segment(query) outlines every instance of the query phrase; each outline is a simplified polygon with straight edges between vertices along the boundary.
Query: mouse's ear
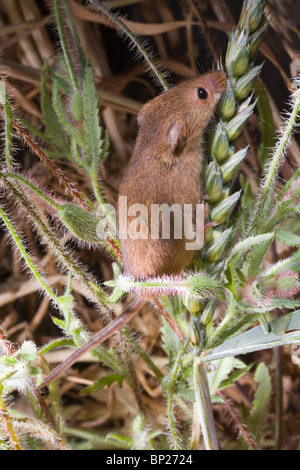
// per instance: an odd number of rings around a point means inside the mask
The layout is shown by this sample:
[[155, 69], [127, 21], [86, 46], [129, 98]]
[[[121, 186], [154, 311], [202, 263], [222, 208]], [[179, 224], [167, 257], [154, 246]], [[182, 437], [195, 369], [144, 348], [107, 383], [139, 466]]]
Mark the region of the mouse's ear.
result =
[[167, 139], [172, 151], [175, 153], [175, 152], [180, 150], [184, 146], [186, 138], [186, 131], [183, 120], [176, 120], [176, 121], [172, 123], [169, 129]]

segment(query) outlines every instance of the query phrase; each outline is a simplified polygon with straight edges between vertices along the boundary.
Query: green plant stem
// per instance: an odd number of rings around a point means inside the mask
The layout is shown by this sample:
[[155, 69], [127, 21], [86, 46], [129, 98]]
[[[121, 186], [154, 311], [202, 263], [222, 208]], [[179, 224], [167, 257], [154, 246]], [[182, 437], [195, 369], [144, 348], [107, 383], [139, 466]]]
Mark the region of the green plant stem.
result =
[[[82, 207], [91, 213], [92, 210], [89, 204], [84, 200], [82, 196], [74, 185], [68, 181], [64, 174], [50, 159], [34, 140], [28, 133], [22, 125], [14, 117], [12, 120], [13, 126], [22, 139], [26, 142], [33, 151], [50, 170], [60, 182], [64, 185], [67, 190]], [[0, 112], [4, 113], [3, 109], [0, 106]]]
[[[56, 427], [58, 434], [63, 440], [65, 446], [66, 444], [65, 440], [63, 436], [63, 424], [60, 399], [57, 385], [54, 380], [49, 386], [49, 397], [51, 402], [52, 412], [53, 417]], [[39, 356], [40, 361], [43, 369], [47, 376], [51, 371], [46, 359], [41, 356]]]
[[27, 252], [22, 243], [18, 235], [7, 216], [3, 210], [0, 205], [0, 216], [3, 220], [13, 240], [20, 252], [24, 260], [31, 272], [37, 280], [42, 288], [44, 290], [54, 303], [60, 310], [63, 309], [63, 306], [59, 299], [40, 274]]
[[206, 345], [204, 347], [209, 348], [213, 346], [216, 346], [216, 343], [220, 344], [221, 343], [223, 338], [226, 339], [226, 334], [231, 323], [234, 324], [234, 320], [236, 316], [236, 314], [235, 301], [233, 296], [231, 296], [225, 317], [223, 319], [215, 329], [209, 337]]
[[[61, 99], [59, 95], [58, 84], [55, 79], [52, 84], [52, 103], [57, 116], [59, 120], [62, 125], [70, 135], [76, 139], [76, 142], [82, 144], [82, 140], [77, 130], [70, 122], [65, 116], [61, 104]], [[78, 164], [82, 167], [87, 168], [86, 164], [80, 159], [76, 158]], [[74, 151], [73, 155], [75, 158], [76, 154]]]
[[[282, 352], [281, 347], [275, 347], [273, 351], [273, 355], [275, 366], [275, 425], [275, 433], [274, 440], [275, 438], [274, 449], [280, 451], [282, 442], [282, 423], [283, 403], [283, 399], [282, 366]], [[273, 240], [271, 247], [272, 262], [275, 264], [278, 260], [275, 241]], [[280, 318], [280, 310], [276, 308], [273, 314], [275, 318]]]
[[228, 315], [228, 313], [214, 331], [213, 333], [209, 338], [209, 344], [217, 345], [216, 344], [215, 339], [218, 338], [218, 344], [222, 343], [223, 339], [225, 339], [227, 335], [225, 334], [224, 336], [224, 332], [227, 332], [228, 328], [232, 321], [233, 321], [234, 317], [233, 315]]
[[62, 48], [66, 64], [67, 64], [68, 71], [71, 81], [74, 90], [78, 90], [78, 83], [69, 51], [65, 35], [60, 8], [58, 0], [54, 0], [54, 7], [56, 18], [56, 22], [59, 35], [60, 39], [60, 43]]
[[174, 395], [175, 391], [176, 379], [181, 367], [183, 357], [187, 349], [190, 342], [190, 338], [188, 337], [185, 343], [177, 356], [176, 360], [170, 373], [170, 378], [168, 390], [167, 406], [168, 422], [173, 444], [173, 448], [176, 450], [182, 449], [180, 438], [177, 431], [176, 427], [176, 423], [174, 411]]
[[124, 327], [122, 331], [128, 341], [129, 341], [136, 352], [142, 359], [147, 365], [149, 368], [155, 375], [158, 380], [161, 380], [164, 376], [151, 359], [140, 346], [132, 336], [129, 331], [125, 328]]
[[[91, 171], [93, 172], [89, 172], [89, 174], [91, 181], [94, 193], [96, 197], [97, 202], [101, 208], [114, 233], [118, 232], [117, 231], [116, 221], [108, 209], [106, 205], [107, 203], [103, 194], [100, 187], [98, 179], [98, 173], [95, 171]], [[113, 241], [115, 241], [110, 232], [108, 230], [108, 234]]]
[[284, 194], [290, 189], [291, 185], [295, 179], [299, 178], [300, 176], [300, 165], [294, 172], [290, 178], [283, 187], [277, 196], [276, 200], [279, 201], [280, 201]]
[[5, 145], [5, 155], [6, 167], [7, 171], [12, 172], [13, 170], [13, 156], [12, 133], [12, 127], [13, 129], [12, 120], [12, 113], [8, 97], [5, 86], [3, 81], [0, 81], [0, 101], [3, 107], [4, 113], [4, 123]]
[[108, 438], [98, 434], [83, 430], [84, 429], [78, 429], [70, 427], [66, 427], [65, 431], [68, 435], [73, 436], [77, 438], [84, 439], [88, 442], [91, 442], [97, 446], [98, 444], [101, 448], [118, 449], [123, 449], [128, 450], [128, 445], [127, 443]]
[[238, 428], [245, 441], [251, 450], [259, 450], [256, 444], [250, 434], [246, 429], [237, 413], [235, 411], [222, 391], [218, 391], [217, 394], [218, 395], [224, 400], [224, 403], [225, 407], [229, 413], [235, 424]]
[[282, 398], [283, 400], [282, 391], [282, 358], [281, 347], [275, 347], [273, 352], [276, 370], [275, 373], [275, 412], [276, 416], [275, 427], [275, 437], [274, 450], [281, 450], [282, 434], [282, 415], [283, 407]]
[[62, 0], [62, 2], [65, 13], [67, 20], [69, 23], [70, 27], [69, 29], [70, 33], [73, 37], [73, 43], [76, 49], [77, 55], [80, 61], [81, 66], [81, 70], [83, 70], [85, 66], [86, 63], [84, 54], [81, 47], [79, 38], [77, 32], [76, 27], [67, 2], [66, 0]]
[[[29, 269], [38, 281], [44, 291], [48, 294], [51, 299], [60, 310], [63, 309], [63, 305], [60, 300], [48, 285], [38, 271], [30, 257], [24, 247], [18, 235], [7, 216], [3, 210], [0, 205], [0, 216], [3, 220], [13, 240], [20, 252]], [[103, 360], [104, 358], [101, 351], [96, 351], [93, 353], [97, 356], [101, 355], [100, 356], [99, 360]], [[35, 402], [37, 414], [40, 404], [36, 403]], [[111, 355], [106, 354], [105, 358], [107, 355], [109, 360]], [[104, 349], [103, 353], [107, 353]], [[118, 370], [118, 367], [115, 368]]]
[[201, 428], [200, 419], [197, 406], [197, 403], [195, 403], [193, 409], [193, 416], [192, 431], [190, 449], [193, 450], [198, 450], [199, 448], [199, 444], [201, 436]]
[[219, 447], [218, 444], [213, 414], [206, 368], [205, 364], [201, 363], [197, 357], [195, 357], [194, 362], [194, 379], [195, 395], [198, 413], [205, 447], [206, 450], [218, 450]]
[[271, 230], [284, 220], [290, 218], [294, 218], [299, 217], [299, 214], [300, 210], [299, 206], [292, 206], [292, 204], [289, 208], [288, 206], [283, 212], [280, 207], [278, 209], [270, 218], [261, 228], [261, 232], [268, 232]]
[[61, 209], [61, 205], [57, 203], [51, 198], [48, 196], [41, 190], [25, 178], [20, 175], [13, 173], [1, 173], [0, 171], [0, 177], [5, 177], [9, 179], [14, 179], [21, 182], [23, 184], [33, 191], [47, 203], [51, 205], [54, 208], [58, 210]]
[[24, 247], [18, 235], [7, 216], [0, 205], [0, 215], [13, 240], [21, 254], [24, 260], [32, 273], [38, 281], [41, 286], [55, 304], [58, 304], [58, 299], [52, 290], [45, 281], [36, 268], [33, 262]]
[[283, 156], [284, 156], [286, 148], [288, 144], [296, 122], [300, 108], [300, 89], [297, 90], [293, 103], [293, 108], [289, 118], [277, 143], [273, 156], [268, 165], [262, 185], [261, 190], [261, 194], [258, 200], [253, 221], [249, 230], [248, 231], [247, 236], [262, 232], [261, 228], [265, 219], [266, 215], [270, 213], [271, 204], [274, 203], [272, 196], [274, 191], [275, 183]]
[[116, 16], [98, 0], [89, 0], [91, 3], [101, 10], [102, 13], [106, 16], [127, 36], [147, 62], [155, 77], [158, 79], [164, 90], [168, 90], [169, 87], [162, 73], [156, 66], [146, 50], [139, 42], [136, 37], [128, 27]]
[[125, 337], [119, 334], [120, 338], [119, 339], [121, 346], [123, 355], [126, 362], [130, 378], [132, 391], [133, 391], [140, 413], [146, 417], [147, 416], [145, 404], [142, 395], [140, 385], [137, 378], [136, 369], [133, 362], [132, 355], [130, 349], [126, 343]]
[[[22, 193], [6, 179], [5, 180], [6, 184], [15, 195], [19, 201], [30, 215], [32, 219], [35, 223], [38, 230], [43, 236], [45, 241], [49, 244], [63, 264], [67, 267], [74, 277], [78, 278], [83, 283], [94, 300], [102, 305], [105, 305], [107, 301], [105, 295], [95, 283], [89, 279], [68, 253], [61, 247], [59, 242], [41, 219], [30, 202], [24, 194]], [[31, 266], [37, 274], [37, 278], [40, 282], [39, 277], [42, 281], [41, 285], [53, 301], [58, 305], [60, 305], [58, 297], [53, 298], [54, 293], [47, 285], [38, 272], [31, 260], [29, 266], [31, 270]], [[23, 252], [26, 257], [30, 259], [23, 245], [19, 238], [19, 246], [18, 246], [23, 256]], [[13, 229], [12, 225], [10, 224], [11, 228]], [[35, 276], [36, 274], [32, 271]]]

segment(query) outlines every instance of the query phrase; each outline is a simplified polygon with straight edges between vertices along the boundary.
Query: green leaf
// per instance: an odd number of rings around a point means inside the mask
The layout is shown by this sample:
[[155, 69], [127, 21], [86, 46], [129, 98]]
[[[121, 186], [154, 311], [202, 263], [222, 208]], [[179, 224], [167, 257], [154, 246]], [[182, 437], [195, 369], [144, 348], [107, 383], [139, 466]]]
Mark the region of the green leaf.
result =
[[58, 214], [61, 220], [74, 236], [80, 240], [84, 241], [88, 243], [99, 243], [100, 241], [99, 236], [98, 238], [97, 228], [100, 222], [100, 220], [95, 214], [91, 213], [79, 206], [72, 204], [66, 203], [61, 205]]
[[275, 229], [275, 236], [280, 242], [284, 242], [290, 246], [296, 246], [300, 247], [300, 236], [295, 234], [294, 233], [281, 230]]
[[30, 340], [26, 341], [24, 341], [21, 347], [17, 352], [17, 353], [20, 357], [21, 360], [25, 362], [30, 362], [28, 363], [35, 361], [37, 358], [37, 350], [36, 346], [34, 342]]
[[113, 275], [114, 279], [117, 279], [118, 277], [121, 273], [121, 269], [118, 263], [114, 262], [112, 263]]
[[276, 335], [283, 335], [285, 331], [287, 331], [290, 325], [291, 319], [292, 318], [288, 315], [284, 315], [280, 317], [279, 316], [278, 320], [274, 326], [274, 330], [273, 330]]
[[42, 355], [53, 349], [65, 347], [75, 348], [76, 346], [73, 339], [69, 338], [62, 338], [53, 341], [42, 348], [39, 352], [40, 355]]
[[83, 389], [80, 393], [80, 395], [85, 395], [101, 390], [105, 387], [110, 387], [113, 383], [117, 382], [119, 387], [122, 387], [122, 385], [124, 377], [118, 374], [108, 374], [97, 381], [93, 384]]
[[110, 143], [109, 134], [107, 130], [107, 128], [104, 133], [104, 139], [100, 141], [101, 147], [101, 151], [98, 160], [100, 166], [100, 163], [104, 161], [107, 157], [108, 155], [109, 145]]
[[5, 149], [4, 153], [5, 157], [7, 171], [12, 172], [14, 167], [13, 160], [13, 154], [12, 133], [13, 129], [12, 118], [12, 110], [10, 104], [9, 98], [6, 90], [4, 82], [0, 79], [0, 102], [3, 108], [4, 114], [4, 123], [5, 145]]
[[174, 331], [170, 325], [165, 319], [163, 316], [163, 325], [161, 329], [161, 333], [162, 347], [168, 356], [170, 362], [174, 362], [173, 361], [182, 347], [182, 344], [176, 333]]
[[246, 366], [243, 368], [235, 370], [228, 378], [221, 382], [218, 389], [221, 390], [233, 385], [235, 385], [237, 380], [240, 378], [251, 369], [252, 365], [251, 363], [250, 365]]
[[227, 357], [220, 360], [214, 361], [211, 370], [208, 374], [208, 377], [211, 395], [215, 395], [217, 391], [225, 388], [232, 385], [252, 367], [252, 364], [246, 366], [242, 361], [232, 356], [231, 357]]
[[274, 307], [281, 308], [281, 309], [286, 308], [291, 309], [295, 308], [300, 307], [300, 300], [296, 300], [287, 298], [279, 298], [277, 299], [273, 299], [273, 303]]
[[131, 438], [117, 434], [110, 433], [106, 436], [106, 440], [115, 440], [123, 444], [125, 444], [129, 447], [131, 447], [133, 444], [133, 442]]
[[13, 356], [3, 356], [1, 357], [0, 358], [0, 364], [3, 364], [5, 366], [12, 366], [18, 363], [18, 360]]
[[66, 65], [72, 86], [74, 90], [78, 90], [78, 83], [74, 67], [66, 39], [66, 34], [65, 28], [63, 22], [61, 10], [61, 6], [57, 0], [53, 0], [53, 4], [55, 12], [56, 18], [56, 25], [59, 35], [60, 42], [64, 57]]
[[268, 233], [266, 234], [260, 235], [247, 237], [247, 238], [237, 243], [232, 250], [227, 261], [229, 262], [234, 256], [243, 254], [251, 249], [256, 246], [258, 246], [262, 243], [269, 241], [270, 242], [272, 241], [274, 237], [274, 233]]
[[76, 48], [76, 53], [80, 60], [80, 69], [83, 70], [85, 66], [86, 62], [86, 60], [83, 52], [81, 46], [78, 34], [77, 35], [76, 27], [74, 23], [74, 21], [66, 0], [62, 0], [63, 7], [67, 18], [68, 20], [69, 28], [70, 26], [69, 32], [72, 36], [73, 42], [72, 46]]
[[[119, 301], [124, 294], [124, 291], [118, 286], [116, 286], [113, 290], [113, 291], [108, 300], [110, 300], [108, 301], [114, 303], [118, 301]], [[110, 285], [106, 283], [104, 283], [107, 285]]]
[[266, 412], [270, 402], [272, 387], [270, 375], [267, 367], [264, 363], [260, 363], [257, 368], [254, 376], [254, 380], [259, 384], [254, 397], [253, 406], [249, 416], [246, 422], [249, 433], [255, 437], [256, 442], [260, 442], [259, 441], [263, 428], [263, 424]]
[[88, 64], [85, 70], [85, 73], [83, 81], [83, 102], [84, 124], [84, 144], [83, 149], [86, 159], [86, 161], [92, 171], [96, 171], [95, 166], [97, 165], [101, 150], [101, 129], [99, 123], [99, 116], [98, 99], [95, 91], [94, 76], [94, 72], [91, 64]]
[[57, 84], [58, 88], [62, 90], [63, 94], [67, 96], [72, 96], [73, 90], [69, 80], [67, 74], [65, 63], [62, 57], [58, 56], [59, 65], [60, 65], [62, 70], [66, 72], [64, 73], [58, 72], [58, 71], [50, 66], [48, 66], [48, 70], [51, 76], [53, 82], [57, 82]]
[[42, 382], [43, 376], [41, 369], [37, 367], [31, 367], [31, 373], [36, 379], [36, 384], [37, 388]]
[[272, 237], [270, 239], [253, 248], [253, 251], [251, 257], [250, 255], [248, 270], [248, 278], [254, 278], [261, 272], [263, 263], [264, 257], [272, 241]]
[[57, 302], [57, 303], [59, 306], [63, 311], [72, 309], [74, 304], [74, 299], [72, 295], [65, 295], [58, 297]]
[[46, 62], [42, 70], [41, 81], [41, 98], [42, 120], [45, 125], [46, 129], [46, 136], [43, 136], [43, 139], [45, 139], [60, 150], [65, 157], [69, 157], [70, 152], [69, 152], [67, 144], [67, 135], [66, 135], [57, 121], [57, 116], [53, 107], [51, 97], [48, 88], [46, 84], [46, 79], [48, 64]]
[[208, 378], [210, 391], [211, 394], [215, 394], [219, 389], [220, 383], [226, 379], [233, 368], [234, 361], [234, 357], [233, 356], [229, 357], [226, 357], [218, 361], [214, 361], [213, 366], [208, 374]]
[[296, 272], [300, 270], [300, 250], [296, 251], [291, 257], [281, 260], [271, 266], [267, 272], [264, 277], [267, 279], [272, 279], [277, 273], [289, 270]]
[[73, 136], [77, 141], [78, 143], [82, 142], [79, 134], [72, 124], [69, 120], [65, 109], [62, 102], [61, 98], [59, 94], [59, 84], [57, 80], [54, 80], [52, 86], [52, 101], [53, 107], [58, 118], [65, 131], [71, 136]]
[[256, 204], [254, 216], [248, 233], [259, 233], [263, 229], [269, 215], [276, 203], [276, 182], [280, 166], [290, 141], [291, 136], [294, 131], [300, 108], [300, 91], [298, 87], [292, 97], [291, 104], [292, 109], [284, 123], [276, 144], [274, 147], [273, 155], [269, 158], [267, 164], [264, 168], [260, 193]]
[[71, 105], [71, 112], [73, 117], [75, 121], [81, 121], [83, 117], [82, 100], [82, 96], [80, 91], [78, 90], [76, 90], [73, 95]]
[[66, 322], [64, 322], [66, 321], [53, 316], [52, 319], [52, 320], [56, 326], [60, 327], [61, 329], [65, 329]]
[[211, 403], [214, 404], [224, 404], [224, 399], [217, 395], [211, 395]]
[[275, 334], [278, 330], [282, 331], [282, 319], [280, 318], [274, 320], [269, 323], [271, 332], [266, 335], [260, 325], [250, 330], [238, 335], [216, 347], [211, 349], [205, 356], [201, 357], [202, 362], [212, 361], [230, 356], [249, 353], [250, 352], [262, 350], [287, 344], [300, 343], [300, 310], [285, 315], [288, 327], [284, 334]]
[[236, 268], [236, 273], [238, 276], [238, 277], [242, 284], [246, 284], [247, 281], [245, 277], [243, 272], [238, 268]]

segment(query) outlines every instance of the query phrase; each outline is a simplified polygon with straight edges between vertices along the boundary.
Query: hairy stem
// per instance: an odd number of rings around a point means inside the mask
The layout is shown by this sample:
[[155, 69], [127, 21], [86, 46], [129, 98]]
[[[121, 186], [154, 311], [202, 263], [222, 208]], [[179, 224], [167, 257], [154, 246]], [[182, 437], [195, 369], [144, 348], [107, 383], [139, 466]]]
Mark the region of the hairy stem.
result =
[[205, 448], [207, 450], [218, 450], [218, 443], [214, 421], [211, 401], [208, 381], [206, 369], [206, 365], [204, 364], [196, 357], [194, 361], [194, 379], [195, 395], [197, 407]]
[[40, 285], [43, 289], [48, 295], [55, 304], [58, 304], [58, 299], [52, 290], [45, 281], [36, 268], [33, 262], [27, 252], [17, 233], [0, 205], [0, 216], [2, 219], [13, 240], [21, 254], [23, 258], [31, 272], [35, 277], [38, 281]]
[[138, 299], [124, 311], [123, 314], [116, 318], [109, 324], [95, 335], [88, 341], [79, 349], [78, 349], [62, 363], [55, 368], [44, 380], [40, 386], [40, 387], [44, 387], [54, 380], [55, 380], [64, 372], [69, 368], [84, 354], [97, 346], [113, 335], [115, 333], [123, 326], [131, 320], [135, 316], [145, 303], [145, 300]]
[[[14, 117], [12, 120], [13, 126], [22, 139], [26, 142], [33, 151], [50, 170], [65, 187], [68, 191], [81, 206], [88, 211], [91, 212], [92, 210], [89, 204], [87, 204], [75, 186], [71, 183], [67, 179], [62, 171], [56, 166], [28, 133], [22, 125]], [[0, 113], [4, 114], [3, 108], [0, 106]]]
[[225, 406], [230, 415], [237, 426], [241, 434], [245, 440], [251, 450], [258, 450], [258, 448], [251, 436], [246, 429], [241, 420], [235, 411], [230, 404], [229, 401], [223, 393], [224, 392], [218, 391], [217, 394], [222, 398], [223, 398]]
[[41, 190], [25, 178], [20, 175], [13, 173], [1, 173], [0, 171], [0, 177], [7, 177], [5, 178], [16, 180], [20, 182], [34, 192], [42, 199], [47, 203], [57, 210], [61, 208], [61, 205], [57, 203], [51, 198], [48, 196]]
[[167, 410], [168, 418], [168, 423], [173, 443], [173, 447], [176, 451], [182, 449], [181, 442], [178, 432], [176, 428], [176, 422], [174, 410], [174, 399], [176, 380], [181, 367], [182, 359], [188, 347], [190, 340], [189, 336], [178, 354], [170, 375], [170, 380], [168, 390]]
[[284, 155], [292, 133], [300, 110], [300, 89], [298, 89], [293, 100], [293, 108], [289, 118], [278, 141], [272, 158], [268, 164], [264, 180], [261, 187], [261, 193], [257, 205], [254, 218], [251, 227], [248, 231], [247, 236], [259, 233], [266, 216], [270, 213], [271, 206], [274, 202], [272, 197], [274, 190], [276, 180], [282, 159]]
[[78, 90], [78, 83], [76, 75], [74, 69], [66, 39], [64, 29], [60, 8], [58, 0], [54, 0], [54, 6], [56, 18], [56, 23], [60, 39], [60, 43], [62, 48], [66, 64], [67, 64], [68, 71], [71, 81], [74, 90]]
[[119, 29], [127, 36], [137, 49], [139, 53], [143, 56], [147, 63], [157, 79], [158, 79], [164, 90], [167, 90], [169, 87], [162, 73], [156, 66], [146, 50], [139, 42], [136, 37], [132, 32], [121, 20], [121, 19], [116, 16], [98, 0], [88, 0], [93, 4], [100, 9], [103, 14], [109, 18], [112, 22], [116, 24]]
[[[43, 234], [43, 240], [46, 241], [56, 254], [62, 263], [67, 267], [74, 277], [78, 278], [83, 284], [96, 302], [101, 304], [103, 306], [106, 302], [106, 296], [95, 283], [89, 279], [89, 278], [72, 258], [70, 254], [63, 248], [61, 246], [59, 242], [41, 219], [30, 202], [25, 195], [21, 192], [7, 180], [5, 180], [6, 184], [13, 193], [17, 196], [18, 202], [20, 202], [34, 222], [39, 233]], [[45, 283], [32, 262], [31, 261], [30, 269], [33, 269], [38, 275], [37, 279], [42, 281], [41, 286], [43, 287], [50, 297], [56, 304], [59, 298], [53, 299], [53, 292]], [[19, 246], [18, 246], [23, 256], [23, 251], [25, 256], [29, 257], [21, 241], [19, 239]], [[13, 229], [12, 225], [10, 224], [11, 228]]]
[[7, 171], [13, 171], [13, 157], [12, 134], [12, 127], [13, 129], [12, 120], [12, 113], [7, 93], [5, 87], [4, 82], [0, 80], [0, 101], [3, 107], [4, 115], [4, 122], [5, 144], [5, 155], [6, 167]]

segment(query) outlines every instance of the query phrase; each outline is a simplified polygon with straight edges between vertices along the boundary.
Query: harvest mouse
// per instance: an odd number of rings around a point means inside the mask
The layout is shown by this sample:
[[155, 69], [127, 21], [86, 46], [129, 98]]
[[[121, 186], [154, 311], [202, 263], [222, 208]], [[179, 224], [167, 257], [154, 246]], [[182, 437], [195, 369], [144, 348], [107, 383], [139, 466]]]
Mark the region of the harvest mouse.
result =
[[[200, 204], [201, 194], [201, 183], [200, 178], [202, 163], [201, 136], [212, 116], [219, 98], [225, 90], [227, 82], [225, 72], [216, 71], [183, 82], [145, 104], [138, 115], [139, 132], [131, 159], [119, 187], [119, 196], [126, 196], [128, 209], [136, 204], [142, 205], [147, 209], [149, 229], [148, 238], [131, 239], [127, 232], [127, 238], [120, 238], [125, 272], [137, 279], [164, 275], [179, 274], [191, 260], [194, 252], [185, 249], [185, 238], [173, 239], [172, 230], [170, 239], [155, 239], [151, 239], [151, 205], [167, 204], [169, 208], [174, 204], [179, 204], [182, 208], [186, 204]], [[131, 220], [129, 216], [126, 223], [130, 224]], [[119, 205], [119, 220], [121, 215]]]
[[[203, 157], [201, 146], [202, 135], [215, 110], [217, 103], [226, 89], [227, 80], [224, 71], [213, 71], [213, 72], [187, 80], [156, 97], [142, 107], [138, 116], [139, 131], [132, 156], [119, 187], [119, 196], [126, 197], [128, 208], [136, 204], [143, 205], [149, 212], [152, 204], [167, 204], [169, 207], [177, 203], [181, 208], [185, 204], [198, 204], [201, 199], [201, 182], [200, 177]], [[150, 237], [143, 239], [121, 238], [121, 246], [125, 273], [137, 280], [164, 275], [179, 274], [191, 260], [194, 253], [190, 250], [186, 250], [184, 237], [177, 239], [172, 235], [169, 239], [158, 238], [154, 239]], [[147, 301], [147, 298], [137, 296], [122, 314], [99, 332], [48, 375], [40, 386], [45, 386], [77, 361], [79, 357], [105, 340], [133, 317]], [[120, 226], [120, 232], [129, 228]], [[130, 216], [125, 223], [130, 223]], [[121, 216], [119, 204], [119, 221]], [[152, 224], [149, 218], [147, 224]]]

